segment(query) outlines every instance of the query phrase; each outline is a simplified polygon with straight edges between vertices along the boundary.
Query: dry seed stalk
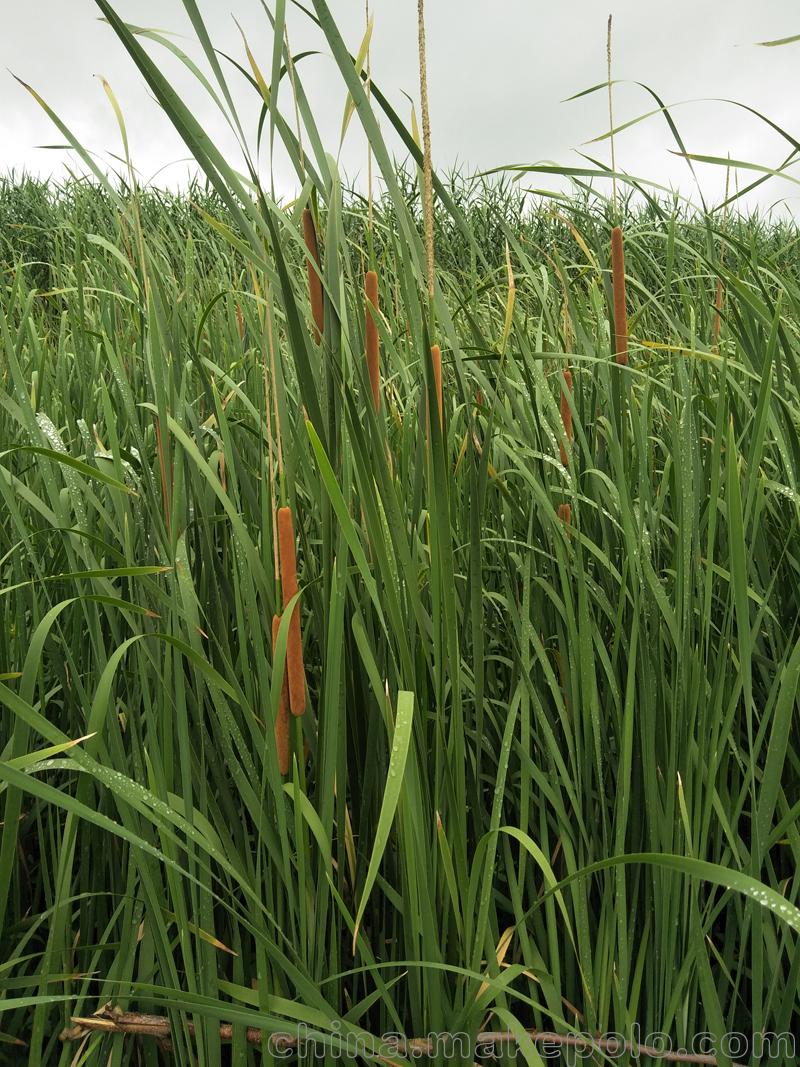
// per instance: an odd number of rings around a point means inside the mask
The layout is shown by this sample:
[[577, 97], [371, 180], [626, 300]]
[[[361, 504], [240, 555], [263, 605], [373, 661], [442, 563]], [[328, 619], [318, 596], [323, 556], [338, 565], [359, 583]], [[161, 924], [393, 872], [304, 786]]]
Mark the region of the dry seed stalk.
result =
[[[569, 395], [573, 389], [573, 377], [571, 371], [568, 369], [564, 371], [564, 384], [562, 387], [560, 399], [560, 410], [565, 436], [570, 445], [573, 440], [573, 425], [572, 412], [569, 401]], [[568, 465], [568, 454], [563, 441], [560, 444], [560, 455], [562, 463], [566, 468]]]
[[629, 361], [628, 350], [628, 331], [624, 255], [623, 234], [621, 227], [617, 226], [612, 229], [611, 241], [612, 257], [612, 282], [613, 294], [616, 362], [621, 365], [627, 365]]
[[432, 300], [434, 295], [434, 255], [431, 133], [427, 81], [427, 71], [424, 14], [424, 0], [418, 0], [418, 32], [421, 111], [423, 134], [423, 169], [427, 283], [429, 299]]
[[374, 408], [377, 413], [380, 409], [380, 344], [376, 318], [379, 308], [378, 276], [375, 271], [369, 270], [365, 276], [365, 299], [366, 359], [372, 394]]
[[[290, 708], [293, 715], [298, 716], [303, 714], [305, 709], [305, 684], [299, 604], [295, 604], [290, 621], [287, 643], [286, 658]], [[286, 505], [278, 510], [277, 518], [282, 595], [284, 611], [298, 591], [294, 529], [291, 509]]]
[[[373, 194], [373, 172], [371, 143], [368, 138], [367, 145], [368, 204], [368, 231], [371, 239], [373, 232], [374, 217]], [[368, 103], [371, 97], [371, 69], [370, 46], [368, 43], [366, 59], [366, 92]], [[369, 32], [370, 18], [369, 0], [365, 0], [365, 23], [367, 32]]]
[[[277, 758], [280, 773], [283, 777], [288, 774], [290, 762], [289, 753], [289, 708], [288, 677], [285, 662], [277, 717], [274, 728]], [[272, 641], [273, 663], [281, 617], [274, 614], [272, 622]]]
[[323, 296], [320, 269], [320, 261], [317, 236], [311, 209], [307, 208], [303, 212], [303, 222], [304, 238], [309, 257], [307, 263], [308, 282], [311, 307], [314, 324], [314, 342], [319, 345], [324, 329], [324, 313]]
[[618, 196], [616, 172], [613, 112], [612, 73], [612, 15], [609, 14], [607, 26], [607, 68], [609, 121], [613, 200], [615, 211], [618, 205]]

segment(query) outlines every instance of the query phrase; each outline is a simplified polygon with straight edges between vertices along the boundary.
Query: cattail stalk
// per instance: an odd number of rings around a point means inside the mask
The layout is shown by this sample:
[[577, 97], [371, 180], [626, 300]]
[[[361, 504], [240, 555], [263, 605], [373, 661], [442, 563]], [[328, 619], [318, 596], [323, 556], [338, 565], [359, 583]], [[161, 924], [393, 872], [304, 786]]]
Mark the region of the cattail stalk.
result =
[[609, 123], [612, 179], [613, 201], [615, 211], [618, 205], [618, 191], [617, 186], [613, 110], [612, 75], [612, 22], [613, 16], [609, 14], [607, 26], [607, 67]]
[[314, 328], [313, 334], [315, 343], [319, 345], [324, 329], [324, 309], [322, 285], [320, 271], [320, 260], [317, 237], [313, 216], [310, 209], [306, 208], [303, 212], [303, 222], [304, 238], [309, 257], [307, 263], [309, 292]]
[[[573, 440], [573, 424], [572, 411], [570, 406], [569, 397], [573, 389], [573, 379], [571, 371], [567, 368], [564, 372], [564, 384], [561, 391], [560, 402], [560, 410], [565, 437], [570, 445]], [[567, 450], [563, 442], [560, 442], [560, 455], [563, 466], [567, 467], [569, 462]]]
[[[285, 662], [277, 717], [274, 728], [278, 767], [282, 776], [288, 774], [290, 764], [289, 745], [289, 706], [288, 677]], [[272, 622], [272, 636], [273, 664], [280, 622], [279, 615], [274, 615]]]
[[[287, 643], [286, 660], [290, 708], [293, 715], [298, 716], [303, 714], [305, 709], [305, 684], [299, 604], [295, 604], [290, 621]], [[294, 528], [291, 509], [285, 505], [278, 510], [277, 519], [282, 596], [284, 611], [298, 591]]]
[[565, 351], [570, 352], [573, 346], [573, 333], [567, 295], [565, 292], [562, 309], [563, 327]]
[[165, 463], [164, 449], [162, 440], [160, 424], [160, 417], [155, 417], [155, 431], [160, 474], [163, 503], [166, 531], [171, 539], [171, 512], [169, 499], [170, 495], [168, 487]]
[[628, 333], [623, 234], [621, 227], [617, 226], [612, 229], [611, 240], [612, 262], [612, 282], [613, 294], [616, 362], [620, 365], [627, 365], [629, 361], [628, 350]]
[[[712, 349], [715, 353], [719, 354], [719, 342], [721, 330], [721, 315], [724, 303], [724, 295], [725, 289], [722, 277], [717, 277], [714, 307], [715, 311], [712, 329], [713, 334], [712, 341]], [[731, 169], [729, 165], [726, 171], [725, 202], [723, 221], [727, 220], [729, 193], [730, 175]], [[724, 265], [725, 253], [725, 245], [724, 238], [720, 239], [720, 266]]]
[[286, 67], [288, 71], [292, 92], [294, 104], [296, 132], [299, 154], [300, 169], [303, 182], [305, 182], [306, 171], [299, 106], [294, 63], [289, 42], [288, 25], [284, 21], [284, 38], [286, 54]]
[[713, 331], [712, 350], [717, 354], [719, 350], [719, 341], [721, 330], [721, 316], [724, 300], [724, 285], [722, 279], [718, 277], [716, 285], [716, 290], [714, 306], [715, 310], [713, 325]]
[[377, 413], [380, 409], [381, 396], [380, 391], [380, 347], [379, 336], [376, 319], [379, 307], [378, 276], [374, 270], [366, 271], [365, 280], [365, 295], [366, 299], [365, 316], [366, 338], [366, 359], [372, 394], [374, 408]]
[[[372, 249], [372, 243], [374, 223], [373, 184], [373, 166], [371, 142], [367, 138], [367, 178], [368, 200], [368, 232], [370, 240], [370, 249]], [[368, 43], [366, 58], [366, 93], [368, 102], [371, 102], [371, 65], [370, 46]], [[365, 16], [366, 32], [369, 33], [370, 23], [370, 15], [369, 0], [365, 0]]]
[[431, 355], [435, 388], [436, 389], [440, 427], [443, 428], [443, 402], [442, 381], [441, 350], [439, 344], [434, 344], [431, 348]]

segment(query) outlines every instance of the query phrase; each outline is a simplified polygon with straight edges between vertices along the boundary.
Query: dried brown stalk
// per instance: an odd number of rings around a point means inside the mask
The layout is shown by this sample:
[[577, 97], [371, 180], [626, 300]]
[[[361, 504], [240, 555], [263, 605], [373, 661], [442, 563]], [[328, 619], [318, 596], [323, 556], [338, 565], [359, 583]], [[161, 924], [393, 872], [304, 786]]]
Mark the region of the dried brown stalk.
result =
[[433, 207], [431, 133], [427, 80], [426, 45], [424, 15], [424, 0], [418, 0], [418, 35], [421, 111], [423, 139], [423, 179], [424, 187], [423, 196], [425, 229], [427, 284], [429, 299], [433, 300], [435, 279], [434, 272]]
[[[671, 1063], [698, 1064], [716, 1067], [717, 1061], [714, 1056], [677, 1051], [663, 1051], [654, 1047], [611, 1038], [564, 1035], [548, 1031], [529, 1029], [523, 1032], [537, 1045], [559, 1046], [586, 1049], [592, 1048], [610, 1054], [629, 1053], [637, 1057], [642, 1056]], [[168, 1017], [126, 1012], [107, 1006], [102, 1012], [90, 1017], [72, 1017], [73, 1026], [61, 1032], [61, 1041], [79, 1040], [92, 1031], [131, 1035], [135, 1034], [153, 1037], [168, 1043], [171, 1033], [171, 1026]], [[259, 1044], [266, 1038], [276, 1051], [294, 1048], [300, 1043], [300, 1039], [289, 1033], [269, 1033], [257, 1028], [247, 1028], [245, 1034], [248, 1044]], [[509, 1031], [483, 1031], [476, 1035], [474, 1045], [480, 1047], [519, 1044], [519, 1036]], [[428, 1038], [409, 1038], [391, 1043], [392, 1053], [419, 1055], [433, 1051], [433, 1044]], [[224, 1023], [219, 1026], [220, 1039], [224, 1041], [232, 1040], [234, 1027]], [[189, 1032], [194, 1032], [194, 1024], [188, 1023]], [[388, 1057], [379, 1057], [386, 1062]]]

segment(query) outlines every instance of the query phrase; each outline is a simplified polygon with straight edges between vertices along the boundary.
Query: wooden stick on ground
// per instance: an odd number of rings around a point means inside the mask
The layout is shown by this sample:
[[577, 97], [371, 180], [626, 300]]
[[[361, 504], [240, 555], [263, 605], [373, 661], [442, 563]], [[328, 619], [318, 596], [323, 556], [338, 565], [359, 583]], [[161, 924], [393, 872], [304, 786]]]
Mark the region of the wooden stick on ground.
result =
[[[92, 1031], [102, 1031], [110, 1033], [148, 1036], [168, 1043], [171, 1033], [171, 1026], [168, 1017], [126, 1012], [108, 1006], [100, 1013], [90, 1017], [72, 1017], [73, 1027], [65, 1029], [60, 1036], [62, 1041], [79, 1040]], [[574, 1036], [530, 1029], [524, 1032], [536, 1045], [554, 1045], [584, 1049], [592, 1047], [611, 1055], [624, 1052], [672, 1063], [699, 1064], [716, 1067], [717, 1061], [714, 1056], [680, 1051], [666, 1051], [632, 1042], [621, 1042], [613, 1038]], [[263, 1034], [259, 1028], [246, 1028], [246, 1041], [251, 1044], [260, 1044], [265, 1035], [276, 1051], [295, 1047], [300, 1039], [289, 1033]], [[391, 1041], [391, 1051], [395, 1053], [418, 1055], [433, 1051], [431, 1041], [425, 1038], [410, 1038]], [[518, 1044], [518, 1037], [509, 1031], [483, 1031], [476, 1035], [475, 1046]], [[224, 1041], [232, 1040], [233, 1026], [223, 1023], [219, 1027], [220, 1038]], [[189, 1023], [189, 1029], [193, 1032], [194, 1026]]]

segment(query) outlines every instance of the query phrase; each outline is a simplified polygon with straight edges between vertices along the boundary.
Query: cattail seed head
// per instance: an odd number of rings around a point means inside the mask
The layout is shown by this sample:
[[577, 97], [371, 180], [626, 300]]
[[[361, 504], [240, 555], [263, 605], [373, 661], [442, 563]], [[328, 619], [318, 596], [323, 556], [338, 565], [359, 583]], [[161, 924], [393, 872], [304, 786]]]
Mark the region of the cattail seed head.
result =
[[558, 506], [558, 516], [560, 521], [564, 524], [568, 526], [571, 524], [571, 505], [568, 503], [563, 503]]
[[[284, 668], [278, 712], [274, 727], [277, 757], [280, 774], [284, 776], [288, 774], [290, 761], [289, 756], [289, 701], [287, 672], [285, 663]], [[272, 622], [272, 648], [274, 656], [280, 622], [280, 617], [274, 614]]]
[[309, 257], [307, 263], [309, 294], [314, 325], [313, 332], [315, 343], [319, 344], [324, 330], [324, 310], [322, 284], [319, 271], [320, 267], [320, 259], [316, 231], [311, 210], [307, 207], [303, 212], [303, 222], [304, 238]]
[[628, 331], [624, 255], [623, 234], [621, 227], [617, 226], [612, 229], [611, 240], [612, 262], [612, 279], [614, 314], [615, 342], [615, 358], [617, 363], [621, 365], [627, 365], [629, 361], [628, 352]]
[[366, 358], [374, 408], [377, 413], [380, 409], [380, 366], [379, 362], [380, 354], [379, 337], [376, 319], [379, 307], [378, 276], [375, 271], [369, 270], [365, 276], [366, 318], [365, 317], [366, 337]]
[[[566, 440], [571, 444], [573, 439], [573, 425], [572, 412], [569, 401], [569, 395], [573, 389], [573, 379], [571, 371], [567, 369], [564, 372], [564, 384], [562, 387], [560, 399], [560, 412]], [[565, 467], [568, 466], [568, 453], [562, 441], [560, 444], [560, 454], [562, 463]]]
[[[296, 716], [302, 715], [305, 709], [305, 684], [299, 604], [295, 604], [290, 621], [287, 643], [286, 660], [289, 694], [289, 703], [292, 714]], [[290, 507], [282, 507], [278, 510], [277, 520], [281, 585], [284, 610], [298, 591], [294, 530], [292, 513]]]

